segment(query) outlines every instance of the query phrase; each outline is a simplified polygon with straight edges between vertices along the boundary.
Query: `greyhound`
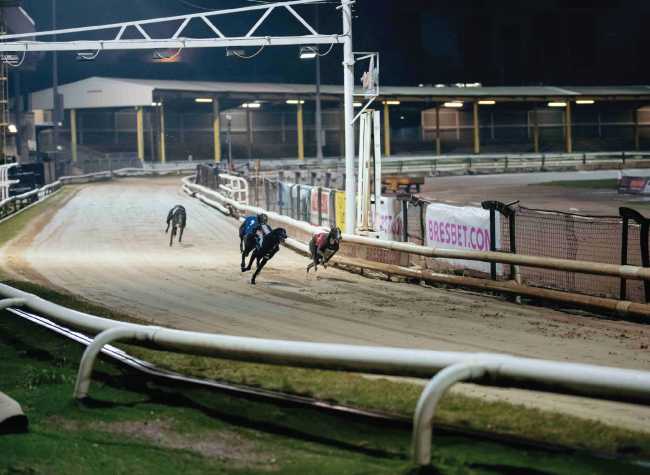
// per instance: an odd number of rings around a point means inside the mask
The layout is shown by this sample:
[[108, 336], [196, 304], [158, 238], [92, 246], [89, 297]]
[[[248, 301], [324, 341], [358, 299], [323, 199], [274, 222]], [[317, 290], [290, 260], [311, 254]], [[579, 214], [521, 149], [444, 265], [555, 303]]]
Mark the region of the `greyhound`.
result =
[[239, 229], [240, 245], [240, 252], [243, 252], [243, 246], [247, 235], [258, 225], [262, 225], [267, 224], [268, 218], [266, 214], [263, 213], [256, 216], [251, 216], [245, 219], [241, 225]]
[[[251, 269], [253, 261], [256, 260], [257, 269], [252, 278], [251, 284], [255, 285], [255, 279], [266, 264], [279, 250], [279, 245], [285, 242], [287, 238], [286, 231], [282, 228], [271, 230], [270, 226], [266, 225], [258, 225], [247, 237], [244, 251], [242, 253], [242, 260], [241, 271], [245, 272]], [[248, 267], [245, 267], [245, 258], [253, 251]]]
[[340, 228], [332, 226], [329, 233], [322, 233], [314, 236], [310, 242], [309, 247], [311, 253], [312, 261], [307, 267], [305, 276], [308, 277], [309, 268], [314, 267], [315, 269], [316, 278], [318, 279], [318, 274], [317, 265], [322, 261], [323, 266], [326, 270], [327, 262], [339, 251], [339, 243], [342, 239], [342, 234]]
[[186, 212], [184, 206], [177, 205], [170, 210], [168, 214], [167, 221], [167, 225], [166, 234], [169, 230], [171, 224], [172, 228], [172, 232], [170, 238], [170, 246], [172, 246], [174, 236], [175, 236], [178, 229], [180, 229], [179, 240], [179, 244], [182, 240], [183, 231], [186, 225]]

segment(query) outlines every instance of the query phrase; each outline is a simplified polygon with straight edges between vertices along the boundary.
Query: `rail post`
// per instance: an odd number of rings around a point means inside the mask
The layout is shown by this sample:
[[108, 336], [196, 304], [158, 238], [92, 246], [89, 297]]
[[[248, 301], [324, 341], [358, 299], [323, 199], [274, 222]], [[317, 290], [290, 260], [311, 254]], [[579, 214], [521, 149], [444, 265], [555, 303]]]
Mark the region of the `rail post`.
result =
[[263, 179], [263, 183], [265, 187], [266, 199], [266, 210], [270, 212], [270, 180], [268, 179]]
[[545, 154], [542, 154], [542, 160], [541, 171], [543, 171], [545, 167]]
[[326, 172], [325, 177], [325, 186], [326, 188], [330, 188], [331, 178], [331, 174], [330, 172]]
[[583, 159], [582, 161], [584, 166], [586, 163], [586, 153], [583, 152]]
[[[622, 251], [621, 258], [622, 265], [626, 265], [627, 261], [628, 233], [629, 219], [631, 219], [640, 225], [640, 248], [642, 260], [642, 267], [650, 267], [650, 253], [648, 240], [650, 232], [650, 219], [645, 217], [637, 211], [630, 208], [620, 207], [619, 213], [623, 219]], [[650, 282], [644, 280], [644, 299], [645, 303], [650, 303]], [[626, 282], [624, 278], [621, 278], [621, 294], [620, 296], [621, 300], [626, 299]]]
[[317, 173], [315, 172], [311, 172], [310, 185], [313, 186], [315, 185], [316, 177]]
[[282, 217], [283, 213], [283, 185], [282, 181], [279, 181], [278, 192], [278, 201], [279, 213]]
[[299, 220], [297, 221], [301, 221], [301, 211], [302, 213], [301, 204], [301, 187], [299, 184], [297, 185], [296, 204], [297, 212], [295, 217], [293, 218]]
[[[495, 212], [497, 211], [503, 216], [509, 220], [509, 230], [510, 252], [516, 255], [515, 220], [515, 212], [511, 205], [516, 203], [507, 204], [497, 201], [485, 201], [481, 203], [483, 208], [490, 211], [490, 237], [491, 241], [490, 246], [490, 251], [496, 251], [496, 217]], [[519, 271], [519, 266], [512, 265], [511, 269], [510, 278], [520, 284], [521, 279]], [[496, 263], [491, 263], [491, 276], [492, 280], [496, 280]]]
[[318, 211], [318, 225], [322, 227], [322, 188], [318, 187], [317, 191]]
[[408, 227], [408, 201], [402, 201], [402, 212], [403, 230], [404, 242], [409, 242]]

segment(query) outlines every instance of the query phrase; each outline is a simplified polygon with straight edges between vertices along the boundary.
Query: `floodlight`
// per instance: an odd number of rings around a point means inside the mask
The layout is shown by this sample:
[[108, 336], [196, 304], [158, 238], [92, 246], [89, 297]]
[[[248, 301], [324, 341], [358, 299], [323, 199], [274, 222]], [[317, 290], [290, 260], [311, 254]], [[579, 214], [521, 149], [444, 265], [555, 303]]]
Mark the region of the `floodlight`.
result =
[[16, 54], [11, 54], [3, 53], [5, 54], [0, 54], [0, 58], [2, 62], [9, 63], [16, 62], [19, 60], [19, 56]]
[[355, 107], [361, 107], [363, 104], [359, 102], [354, 102], [353, 105]]
[[262, 105], [259, 103], [249, 103], [248, 106], [248, 108], [258, 108]]
[[390, 100], [385, 102], [385, 103], [389, 105], [400, 105], [400, 101]]
[[286, 103], [289, 104], [304, 104], [305, 101], [303, 100], [287, 100]]
[[491, 105], [495, 104], [495, 101], [489, 100], [481, 100], [483, 101], [478, 101], [478, 104], [483, 105]]
[[550, 107], [564, 107], [567, 105], [566, 102], [549, 102], [548, 105]]
[[209, 103], [213, 102], [213, 99], [211, 98], [197, 98], [196, 97], [195, 102], [204, 103]]
[[11, 133], [17, 133], [17, 127], [14, 125], [12, 124], [8, 126], [8, 131]]
[[301, 46], [300, 49], [300, 58], [303, 59], [309, 59], [313, 58], [317, 55], [319, 50], [317, 45], [311, 45], [307, 46]]
[[243, 56], [245, 55], [245, 51], [244, 47], [228, 47], [226, 50], [226, 56]]
[[152, 55], [152, 59], [156, 60], [159, 59], [169, 59], [170, 55], [169, 50], [154, 50]]
[[576, 104], [594, 104], [594, 100], [576, 100]]
[[80, 51], [76, 53], [76, 59], [79, 61], [93, 61], [96, 57], [99, 51], [95, 51], [87, 50], [85, 51]]
[[157, 103], [156, 102], [152, 102], [151, 105], [151, 106], [155, 106], [153, 107], [157, 106]]
[[447, 102], [443, 104], [445, 105], [443, 106], [448, 107], [462, 107], [463, 105], [463, 103], [461, 102]]

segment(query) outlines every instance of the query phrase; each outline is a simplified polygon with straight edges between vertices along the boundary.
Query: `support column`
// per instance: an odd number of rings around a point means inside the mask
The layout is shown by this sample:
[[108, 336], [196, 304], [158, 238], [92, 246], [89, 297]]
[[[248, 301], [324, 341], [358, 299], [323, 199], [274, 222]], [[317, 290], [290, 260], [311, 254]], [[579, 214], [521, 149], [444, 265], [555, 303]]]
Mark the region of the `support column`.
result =
[[144, 161], [144, 131], [143, 110], [141, 105], [137, 109], [137, 113], [136, 117], [137, 121], [137, 136], [138, 158]]
[[537, 102], [534, 102], [533, 118], [534, 136], [534, 151], [535, 153], [539, 153], [539, 136], [538, 119]]
[[159, 105], [160, 111], [160, 153], [161, 163], [165, 163], [166, 159], [165, 146], [165, 142], [164, 119], [164, 114], [163, 99], [161, 96], [160, 101], [160, 107]]
[[353, 122], [354, 118], [353, 93], [354, 93], [354, 60], [352, 44], [352, 27], [351, 20], [352, 16], [349, 2], [341, 1], [343, 31], [348, 33], [343, 37], [344, 45], [344, 57], [343, 61], [344, 85], [345, 130], [345, 141], [346, 175], [345, 180], [346, 202], [346, 217], [345, 215], [346, 228], [345, 232], [351, 234], [355, 234], [356, 218], [355, 161], [355, 139]]
[[634, 118], [634, 125], [635, 147], [635, 151], [639, 152], [640, 148], [639, 132], [638, 109], [638, 104], [635, 104], [635, 107], [633, 112]]
[[345, 116], [344, 103], [340, 101], [339, 106], [340, 111], [339, 116], [339, 133], [340, 153], [340, 157], [344, 157], [346, 152], [345, 143]]
[[302, 104], [299, 102], [297, 105], [297, 123], [298, 145], [298, 156], [301, 161], [304, 161], [304, 152], [303, 129], [303, 115]]
[[214, 154], [215, 162], [219, 164], [221, 156], [220, 131], [220, 115], [218, 98], [214, 96], [213, 101], [213, 124], [214, 146]]
[[571, 121], [571, 102], [568, 98], [566, 105], [566, 125], [567, 147], [567, 153], [572, 153], [572, 144]]
[[246, 111], [247, 134], [247, 148], [248, 160], [252, 159], [252, 145], [253, 141], [252, 126], [252, 119], [250, 109], [247, 108]]
[[436, 154], [439, 155], [441, 154], [441, 146], [440, 125], [440, 103], [437, 103], [436, 106]]
[[390, 127], [389, 110], [389, 106], [386, 101], [384, 104], [384, 131], [385, 153], [385, 157], [390, 157]]
[[479, 155], [480, 151], [480, 142], [479, 131], [478, 108], [478, 103], [476, 99], [473, 104], [474, 126], [474, 153]]
[[71, 145], [72, 159], [75, 164], [77, 161], [77, 141], [76, 118], [76, 112], [75, 108], [70, 110], [71, 134]]

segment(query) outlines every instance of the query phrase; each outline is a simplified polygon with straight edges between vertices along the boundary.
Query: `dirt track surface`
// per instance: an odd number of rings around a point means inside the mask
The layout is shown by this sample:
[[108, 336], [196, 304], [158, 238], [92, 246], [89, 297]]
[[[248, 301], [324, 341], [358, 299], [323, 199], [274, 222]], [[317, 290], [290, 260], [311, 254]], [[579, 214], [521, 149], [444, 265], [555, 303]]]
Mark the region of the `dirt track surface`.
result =
[[[319, 282], [303, 276], [308, 259], [284, 247], [258, 276], [258, 285], [250, 286], [251, 273], [241, 274], [237, 232], [238, 222], [182, 193], [179, 177], [151, 179], [135, 178], [83, 186], [58, 208], [44, 214], [1, 250], [0, 260], [5, 271], [60, 288], [162, 325], [167, 324], [187, 330], [269, 338], [443, 350], [505, 353], [517, 356], [640, 369], [650, 368], [650, 351], [640, 348], [650, 342], [650, 330], [647, 326], [572, 315], [547, 309], [518, 305], [467, 292], [442, 290], [369, 278], [334, 268], [321, 269]], [[555, 409], [574, 413], [571, 404], [584, 409], [584, 416], [650, 431], [650, 411], [633, 406], [594, 402], [594, 410], [558, 397]], [[167, 211], [178, 203], [187, 208], [188, 220], [183, 243], [169, 246], [169, 235], [164, 233]], [[511, 391], [510, 401], [536, 406], [535, 397]], [[468, 385], [472, 393], [491, 399], [498, 393]], [[551, 396], [544, 396], [546, 408], [553, 405]]]

